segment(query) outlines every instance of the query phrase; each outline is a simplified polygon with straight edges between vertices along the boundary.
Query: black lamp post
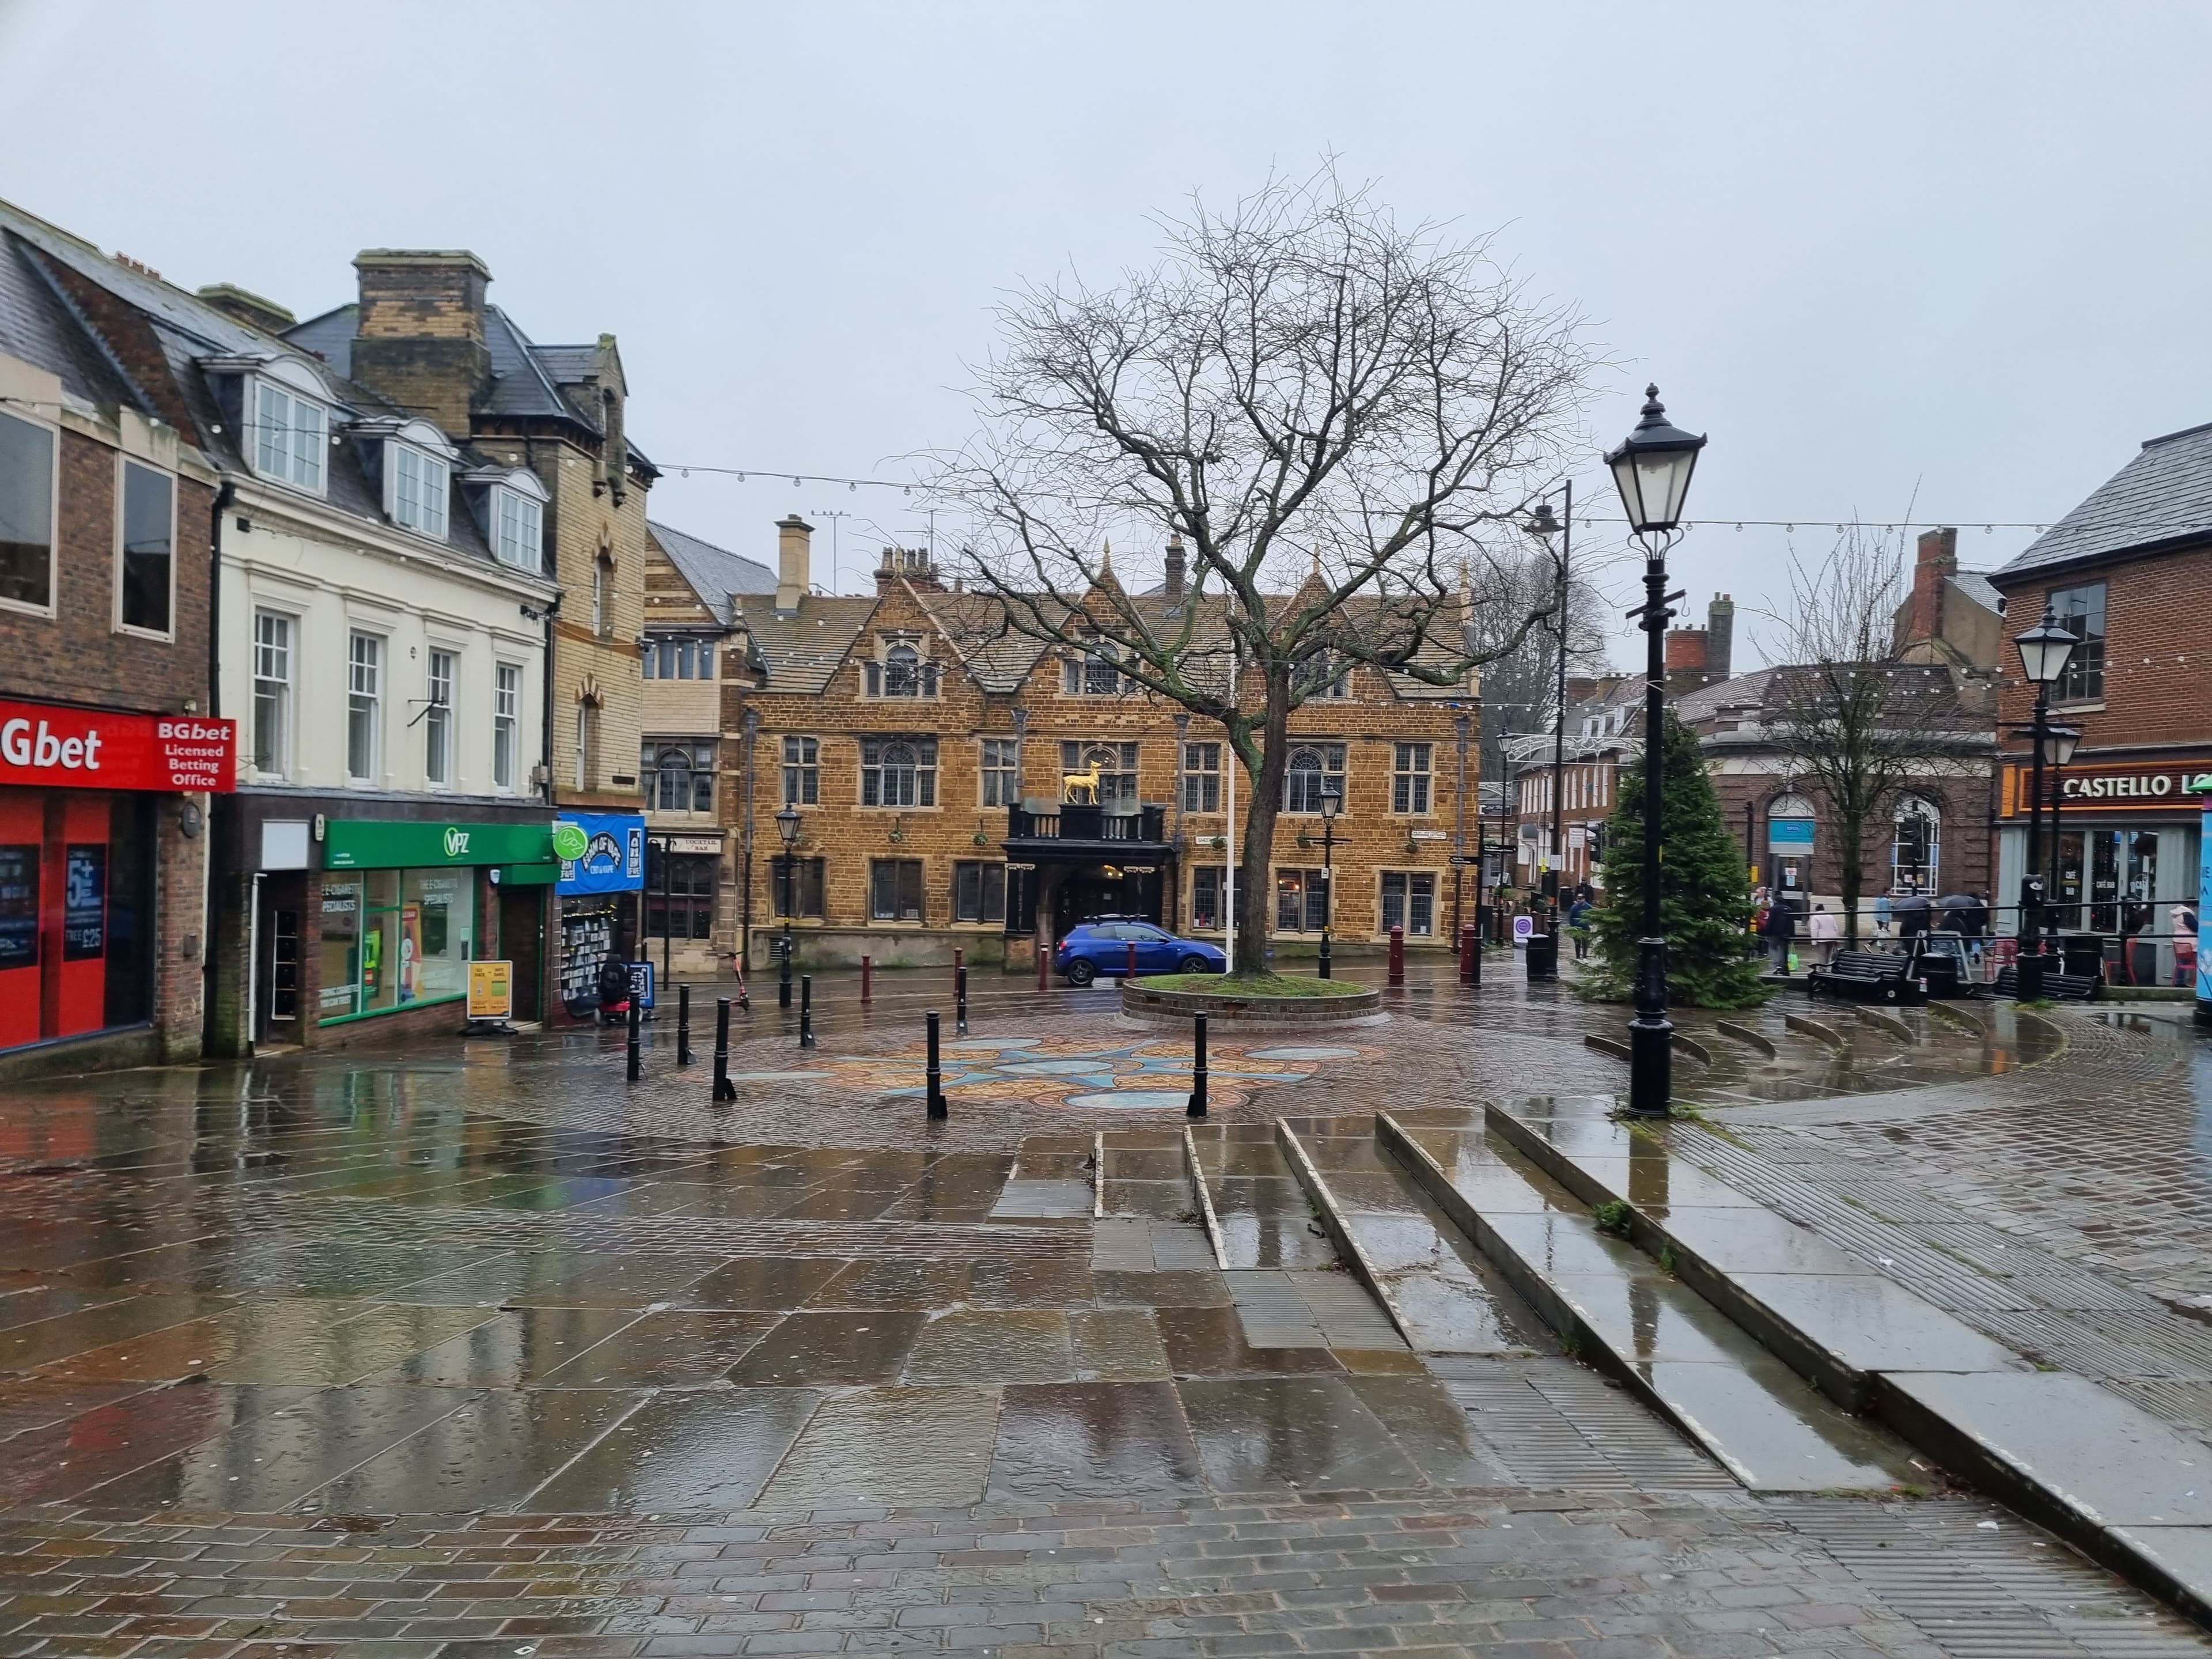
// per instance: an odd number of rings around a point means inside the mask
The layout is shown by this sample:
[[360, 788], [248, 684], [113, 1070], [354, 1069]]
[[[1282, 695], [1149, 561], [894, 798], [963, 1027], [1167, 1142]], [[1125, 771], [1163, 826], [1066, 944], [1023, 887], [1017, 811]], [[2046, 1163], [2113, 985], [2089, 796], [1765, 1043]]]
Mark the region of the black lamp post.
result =
[[1648, 640], [1644, 750], [1643, 910], [1635, 997], [1636, 1015], [1630, 1025], [1632, 1075], [1628, 1112], [1635, 1116], [1663, 1117], [1668, 1115], [1671, 1090], [1671, 1038], [1660, 891], [1664, 768], [1664, 635], [1671, 611], [1664, 560], [1666, 552], [1679, 537], [1684, 500], [1705, 436], [1690, 434], [1669, 423], [1652, 384], [1638, 426], [1623, 443], [1604, 458], [1616, 481], [1629, 526], [1646, 552], [1645, 603], [1634, 612]]
[[799, 838], [803, 819], [794, 805], [787, 804], [774, 816], [784, 850], [781, 858], [783, 929], [780, 941], [779, 1006], [784, 1009], [791, 1006], [793, 943], [790, 916], [795, 903], [795, 861], [793, 851]]
[[2039, 1000], [2043, 992], [2045, 927], [2041, 829], [2045, 759], [2054, 734], [2047, 719], [2050, 688], [2061, 678], [2077, 641], [2076, 636], [2058, 626], [2053, 611], [2047, 606], [2040, 622], [2014, 638], [2025, 678], [2037, 688], [2029, 734], [2033, 742], [2028, 839], [2020, 893], [2019, 957], [2016, 969], [2015, 995], [2021, 1000]]
[[1319, 977], [1324, 981], [1332, 978], [1331, 935], [1330, 927], [1333, 914], [1333, 823], [1342, 805], [1341, 792], [1324, 781], [1318, 800], [1324, 824], [1324, 907], [1319, 963]]
[[1565, 718], [1568, 639], [1569, 568], [1571, 545], [1572, 480], [1564, 485], [1565, 520], [1554, 517], [1548, 501], [1537, 505], [1528, 529], [1550, 550], [1553, 534], [1561, 537], [1557, 562], [1558, 657], [1556, 666], [1554, 738], [1551, 776], [1552, 817], [1551, 856], [1541, 875], [1541, 890], [1547, 914], [1547, 926], [1552, 940], [1549, 957], [1556, 975], [1561, 872], [1565, 860], [1564, 818], [1564, 729]]

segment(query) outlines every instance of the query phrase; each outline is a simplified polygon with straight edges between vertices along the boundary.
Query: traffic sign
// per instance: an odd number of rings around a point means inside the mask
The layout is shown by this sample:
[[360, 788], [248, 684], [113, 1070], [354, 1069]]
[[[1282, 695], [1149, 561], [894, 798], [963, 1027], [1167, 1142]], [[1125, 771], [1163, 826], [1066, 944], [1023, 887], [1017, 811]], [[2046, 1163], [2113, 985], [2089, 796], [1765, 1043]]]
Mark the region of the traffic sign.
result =
[[1476, 866], [1481, 861], [1479, 855], [1453, 854], [1449, 858], [1449, 864], [1456, 866]]

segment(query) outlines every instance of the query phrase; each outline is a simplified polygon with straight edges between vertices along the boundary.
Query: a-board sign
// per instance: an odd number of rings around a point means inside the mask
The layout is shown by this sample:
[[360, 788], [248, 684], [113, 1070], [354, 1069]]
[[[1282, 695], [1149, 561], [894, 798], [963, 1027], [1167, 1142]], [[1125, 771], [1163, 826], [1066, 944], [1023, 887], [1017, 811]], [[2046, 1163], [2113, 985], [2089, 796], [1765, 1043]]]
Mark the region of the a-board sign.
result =
[[468, 963], [467, 1017], [471, 1019], [505, 1019], [512, 1017], [512, 962], [507, 960], [482, 960]]

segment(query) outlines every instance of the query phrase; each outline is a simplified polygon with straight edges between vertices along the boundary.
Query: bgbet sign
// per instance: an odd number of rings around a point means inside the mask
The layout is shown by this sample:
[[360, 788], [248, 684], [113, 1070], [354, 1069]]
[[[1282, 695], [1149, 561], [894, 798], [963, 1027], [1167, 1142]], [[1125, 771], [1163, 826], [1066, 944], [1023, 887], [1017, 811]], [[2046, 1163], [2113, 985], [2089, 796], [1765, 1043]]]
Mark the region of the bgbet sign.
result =
[[0, 784], [126, 790], [229, 792], [235, 788], [236, 722], [184, 715], [152, 715], [0, 700]]

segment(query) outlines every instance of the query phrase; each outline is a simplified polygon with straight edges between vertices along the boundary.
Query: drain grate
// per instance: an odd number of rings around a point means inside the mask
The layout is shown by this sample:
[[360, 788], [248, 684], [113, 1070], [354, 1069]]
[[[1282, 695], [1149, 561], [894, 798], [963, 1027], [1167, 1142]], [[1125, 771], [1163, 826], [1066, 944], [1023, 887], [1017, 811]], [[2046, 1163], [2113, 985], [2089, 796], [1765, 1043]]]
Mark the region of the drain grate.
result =
[[2205, 1659], [2212, 1643], [2188, 1624], [2000, 1509], [1976, 1503], [1943, 1501], [1898, 1504], [1768, 1499], [1766, 1509], [1821, 1546], [1898, 1614], [1915, 1625], [1953, 1659]]
[[1569, 1360], [1432, 1357], [1426, 1363], [1466, 1412], [1472, 1436], [1501, 1462], [1516, 1481], [1534, 1489], [1668, 1491], [1735, 1489], [1735, 1480], [1634, 1398], [1606, 1384], [1596, 1374]]

